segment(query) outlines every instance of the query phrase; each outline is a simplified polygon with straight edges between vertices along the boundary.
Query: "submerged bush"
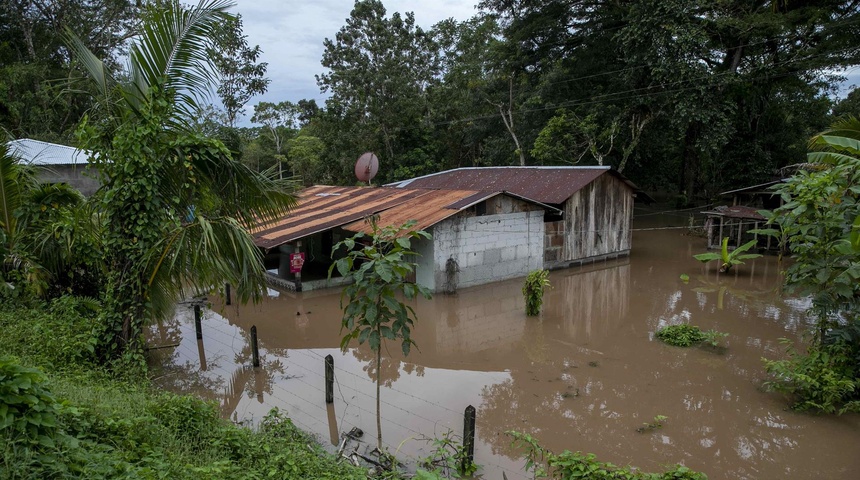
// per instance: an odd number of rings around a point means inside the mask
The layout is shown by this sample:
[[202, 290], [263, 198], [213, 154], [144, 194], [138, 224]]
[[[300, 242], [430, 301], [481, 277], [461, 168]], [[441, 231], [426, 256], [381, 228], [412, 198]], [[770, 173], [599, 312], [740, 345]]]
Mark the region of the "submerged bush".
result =
[[549, 271], [544, 269], [531, 271], [527, 277], [522, 288], [522, 292], [525, 298], [526, 306], [526, 314], [529, 316], [536, 316], [540, 314], [543, 301], [543, 296], [546, 289], [550, 287], [550, 282], [548, 278]]
[[670, 345], [682, 347], [688, 347], [706, 340], [705, 334], [701, 331], [699, 327], [687, 324], [679, 324], [664, 327], [658, 330], [655, 336]]

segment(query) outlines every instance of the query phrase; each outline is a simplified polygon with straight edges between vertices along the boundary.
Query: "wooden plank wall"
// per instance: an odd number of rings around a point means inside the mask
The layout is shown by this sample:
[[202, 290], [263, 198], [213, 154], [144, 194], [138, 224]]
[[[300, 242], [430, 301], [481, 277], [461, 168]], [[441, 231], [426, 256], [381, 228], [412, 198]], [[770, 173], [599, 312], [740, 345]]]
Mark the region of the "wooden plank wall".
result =
[[632, 241], [633, 190], [627, 185], [610, 174], [604, 174], [569, 198], [565, 204], [565, 239], [564, 254], [565, 260], [576, 260], [604, 255], [630, 251]]

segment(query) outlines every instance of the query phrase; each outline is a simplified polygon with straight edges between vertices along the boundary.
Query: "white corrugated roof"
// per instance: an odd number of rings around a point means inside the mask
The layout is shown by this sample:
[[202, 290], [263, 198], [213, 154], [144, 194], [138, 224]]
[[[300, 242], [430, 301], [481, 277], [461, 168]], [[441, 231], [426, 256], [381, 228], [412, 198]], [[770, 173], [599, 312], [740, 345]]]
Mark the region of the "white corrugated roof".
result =
[[77, 164], [84, 165], [88, 164], [89, 152], [72, 147], [35, 140], [29, 139], [19, 139], [8, 142], [10, 153], [18, 157], [25, 163], [36, 165], [70, 165]]

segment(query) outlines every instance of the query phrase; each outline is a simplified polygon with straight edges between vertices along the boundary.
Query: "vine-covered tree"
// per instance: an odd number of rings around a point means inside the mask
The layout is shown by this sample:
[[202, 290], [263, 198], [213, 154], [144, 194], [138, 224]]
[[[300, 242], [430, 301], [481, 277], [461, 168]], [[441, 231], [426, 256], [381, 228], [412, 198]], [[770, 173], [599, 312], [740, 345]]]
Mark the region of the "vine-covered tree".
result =
[[200, 136], [192, 118], [217, 78], [217, 71], [209, 55], [210, 40], [218, 26], [231, 20], [226, 0], [201, 0], [196, 6], [184, 7], [176, 0], [151, 6], [144, 16], [141, 33], [129, 50], [128, 78], [115, 78], [105, 64], [76, 36], [70, 35], [70, 46], [97, 86], [99, 106], [110, 114], [107, 121], [95, 122], [85, 119], [79, 129], [82, 145], [96, 153], [90, 160], [97, 166], [104, 185], [97, 196], [107, 228], [104, 233], [103, 248], [108, 271], [102, 320], [104, 332], [99, 352], [105, 360], [122, 359], [125, 366], [141, 367], [141, 335], [144, 322], [163, 317], [186, 288], [201, 292], [226, 281], [234, 285], [241, 300], [262, 297], [265, 272], [259, 252], [245, 228], [283, 213], [295, 202], [284, 184], [256, 173], [232, 157], [220, 141]]

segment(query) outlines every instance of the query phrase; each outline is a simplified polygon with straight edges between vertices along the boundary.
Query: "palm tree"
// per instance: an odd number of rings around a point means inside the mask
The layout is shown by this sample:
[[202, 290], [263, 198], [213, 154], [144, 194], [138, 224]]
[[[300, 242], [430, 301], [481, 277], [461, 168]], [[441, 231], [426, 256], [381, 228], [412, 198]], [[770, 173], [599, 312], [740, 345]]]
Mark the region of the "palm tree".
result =
[[173, 0], [151, 7], [144, 15], [140, 34], [130, 47], [127, 78], [115, 78], [103, 62], [94, 56], [72, 32], [68, 32], [70, 48], [97, 85], [102, 121], [82, 121], [82, 147], [95, 152], [91, 160], [98, 168], [104, 184], [94, 198], [101, 206], [106, 227], [103, 243], [109, 271], [103, 312], [105, 333], [102, 353], [106, 359], [124, 358], [140, 363], [141, 332], [144, 322], [165, 317], [181, 295], [208, 290], [227, 281], [235, 286], [240, 301], [262, 298], [265, 272], [260, 254], [245, 227], [283, 216], [296, 201], [290, 192], [292, 183], [275, 179], [272, 174], [258, 174], [235, 159], [220, 141], [204, 137], [195, 131], [192, 113], [199, 110], [199, 101], [208, 97], [217, 75], [206, 51], [216, 26], [230, 18], [228, 0], [201, 0], [196, 6], [186, 7]]

